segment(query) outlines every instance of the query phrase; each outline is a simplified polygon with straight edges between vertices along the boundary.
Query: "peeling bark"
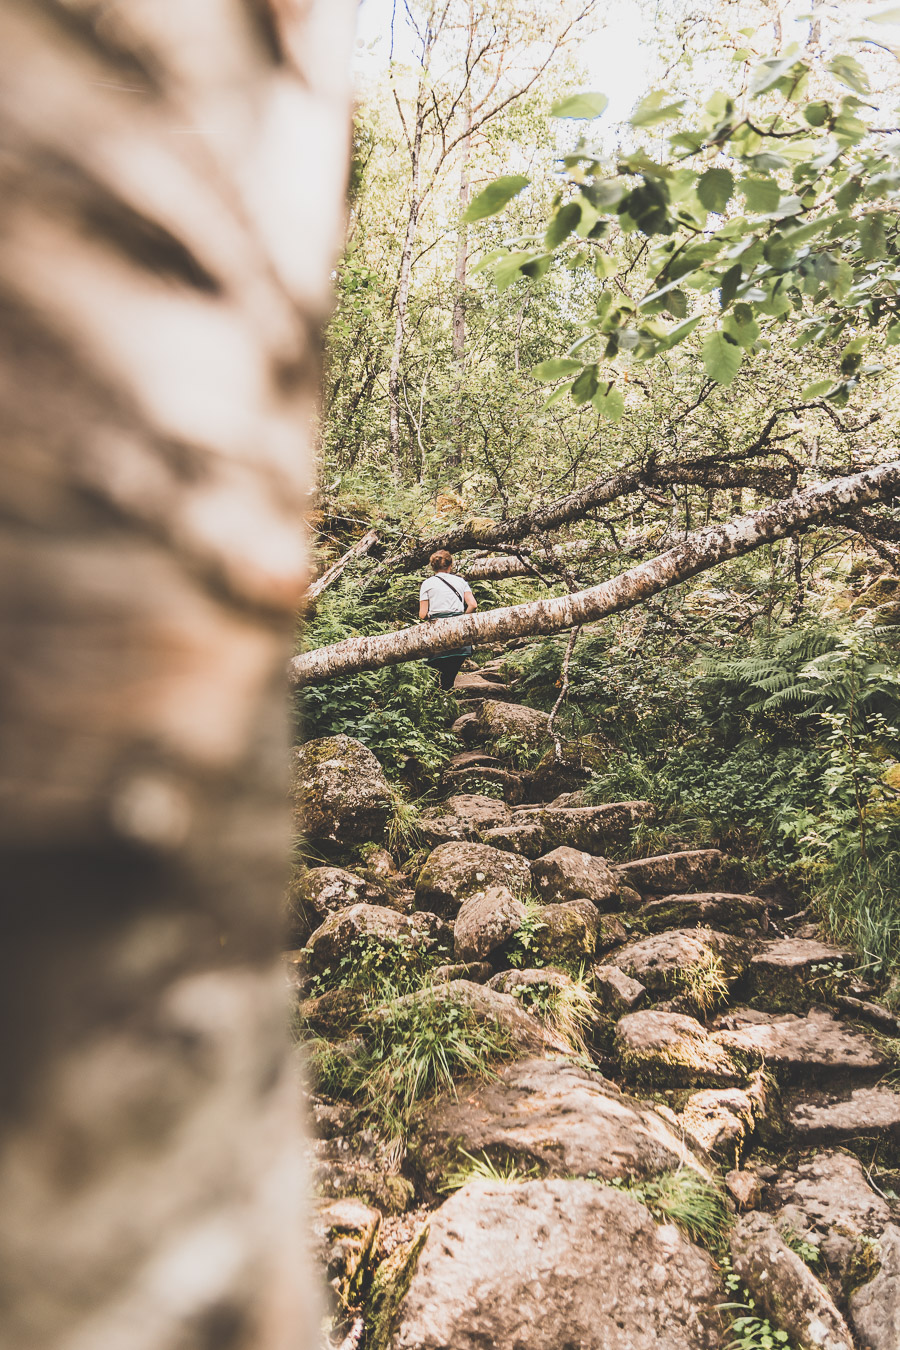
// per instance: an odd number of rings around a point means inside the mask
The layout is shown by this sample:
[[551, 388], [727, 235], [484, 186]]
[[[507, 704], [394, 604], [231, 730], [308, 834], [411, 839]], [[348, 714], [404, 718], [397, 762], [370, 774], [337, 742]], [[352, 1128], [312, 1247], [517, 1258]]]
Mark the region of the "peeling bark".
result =
[[439, 654], [467, 644], [558, 632], [626, 610], [728, 559], [740, 556], [810, 525], [820, 523], [896, 492], [900, 484], [900, 460], [867, 471], [815, 486], [752, 514], [694, 532], [673, 548], [597, 586], [559, 598], [536, 601], [459, 618], [445, 619], [393, 633], [351, 639], [299, 655], [290, 664], [290, 678], [297, 684], [310, 684], [409, 660]]
[[285, 800], [288, 737], [282, 679], [306, 568], [302, 525], [319, 370], [320, 332], [330, 309], [330, 276], [343, 225], [355, 5], [349, 0], [227, 0], [206, 6], [167, 0], [125, 5], [8, 0], [0, 6], [0, 475], [0, 862], [5, 900], [0, 996], [7, 1032], [0, 1050], [0, 1343], [16, 1350], [306, 1350], [318, 1343], [317, 1311], [302, 1243], [298, 1095], [285, 1032], [285, 994], [279, 963], [281, 893], [291, 830]]

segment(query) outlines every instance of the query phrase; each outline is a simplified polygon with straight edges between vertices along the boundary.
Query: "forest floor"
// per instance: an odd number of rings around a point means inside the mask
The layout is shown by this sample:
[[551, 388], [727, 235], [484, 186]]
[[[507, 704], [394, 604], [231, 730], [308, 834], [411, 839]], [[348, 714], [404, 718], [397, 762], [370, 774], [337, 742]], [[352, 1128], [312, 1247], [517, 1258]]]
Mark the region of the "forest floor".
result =
[[297, 752], [296, 793], [305, 805], [309, 851], [292, 884], [289, 964], [311, 1081], [318, 1238], [332, 1297], [326, 1344], [400, 1349], [607, 1350], [899, 1350], [900, 1333], [900, 1024], [855, 970], [854, 954], [826, 941], [785, 885], [748, 886], [739, 863], [716, 849], [685, 848], [645, 858], [639, 844], [654, 820], [654, 802], [585, 803], [565, 764], [549, 756], [537, 772], [518, 771], [494, 751], [511, 740], [549, 746], [548, 714], [521, 705], [497, 660], [457, 680], [459, 750], [446, 768], [438, 804], [416, 815], [400, 806], [372, 753], [349, 736], [311, 741]]

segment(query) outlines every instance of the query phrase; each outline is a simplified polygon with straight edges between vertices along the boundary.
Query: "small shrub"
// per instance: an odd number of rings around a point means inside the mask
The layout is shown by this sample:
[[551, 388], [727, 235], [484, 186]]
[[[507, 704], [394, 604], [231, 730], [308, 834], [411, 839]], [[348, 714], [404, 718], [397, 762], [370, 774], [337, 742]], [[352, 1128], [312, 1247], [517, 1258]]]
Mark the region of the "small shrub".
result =
[[727, 1207], [721, 1189], [689, 1168], [682, 1168], [677, 1171], [663, 1173], [653, 1178], [630, 1185], [630, 1191], [657, 1217], [663, 1217], [681, 1228], [691, 1240], [713, 1249], [719, 1245], [730, 1222]]
[[537, 934], [545, 929], [546, 925], [540, 917], [542, 907], [539, 902], [528, 896], [523, 901], [526, 911], [525, 916], [507, 945], [506, 954], [510, 965], [520, 970], [530, 963], [540, 965], [535, 952], [535, 939]]
[[460, 1189], [471, 1180], [480, 1179], [502, 1184], [512, 1185], [531, 1179], [540, 1173], [536, 1164], [526, 1170], [510, 1158], [503, 1162], [494, 1162], [485, 1151], [479, 1158], [461, 1149], [460, 1154], [466, 1161], [459, 1164], [444, 1175], [439, 1188], [442, 1193], [450, 1193]]
[[512, 991], [525, 1010], [537, 1015], [553, 1032], [576, 1052], [586, 1052], [585, 1037], [599, 1015], [600, 1009], [596, 998], [583, 980], [576, 980], [570, 985], [559, 986], [546, 982], [518, 986]]

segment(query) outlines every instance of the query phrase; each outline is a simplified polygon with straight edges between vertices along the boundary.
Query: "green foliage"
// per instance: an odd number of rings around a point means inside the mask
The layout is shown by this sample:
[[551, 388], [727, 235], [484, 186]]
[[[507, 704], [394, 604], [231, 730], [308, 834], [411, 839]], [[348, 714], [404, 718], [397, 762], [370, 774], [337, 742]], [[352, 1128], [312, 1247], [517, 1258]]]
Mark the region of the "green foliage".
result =
[[430, 961], [422, 949], [403, 936], [394, 942], [384, 942], [367, 936], [353, 939], [344, 955], [332, 966], [327, 967], [310, 981], [310, 994], [315, 996], [337, 987], [365, 993], [370, 1004], [379, 1004], [414, 991], [422, 986]]
[[392, 1136], [404, 1135], [413, 1107], [426, 1096], [445, 1090], [455, 1092], [455, 1079], [468, 1076], [488, 1077], [494, 1062], [513, 1053], [509, 1036], [498, 1024], [479, 1020], [468, 1006], [432, 991], [428, 996], [409, 1003], [395, 1002], [387, 1005], [379, 1015], [371, 1019], [364, 1030], [364, 1045], [358, 1063], [356, 1094]]
[[444, 1174], [439, 1188], [442, 1193], [451, 1193], [457, 1191], [473, 1179], [490, 1181], [499, 1184], [510, 1185], [531, 1179], [538, 1175], [539, 1170], [536, 1164], [526, 1169], [510, 1158], [504, 1161], [494, 1161], [485, 1151], [479, 1156], [468, 1153], [465, 1149], [459, 1149], [460, 1158], [467, 1160], [459, 1163]]
[[582, 974], [569, 985], [560, 986], [545, 981], [514, 987], [513, 993], [525, 1010], [537, 1016], [576, 1052], [586, 1052], [585, 1037], [597, 1019], [600, 1011], [598, 1003]]
[[719, 1256], [724, 1285], [730, 1294], [739, 1296], [741, 1300], [720, 1305], [722, 1311], [729, 1314], [731, 1337], [724, 1350], [796, 1350], [788, 1333], [773, 1326], [769, 1319], [759, 1314], [754, 1300], [733, 1270], [729, 1256]]
[[691, 1240], [714, 1250], [720, 1245], [731, 1221], [722, 1190], [718, 1185], [705, 1179], [690, 1168], [682, 1168], [676, 1171], [662, 1173], [646, 1180], [605, 1183], [627, 1191], [648, 1208], [657, 1219], [673, 1223], [683, 1230]]
[[542, 905], [531, 897], [526, 897], [523, 901], [526, 913], [523, 919], [507, 945], [506, 954], [511, 967], [519, 969], [541, 964], [534, 949], [537, 934], [545, 929], [546, 925], [540, 918]]

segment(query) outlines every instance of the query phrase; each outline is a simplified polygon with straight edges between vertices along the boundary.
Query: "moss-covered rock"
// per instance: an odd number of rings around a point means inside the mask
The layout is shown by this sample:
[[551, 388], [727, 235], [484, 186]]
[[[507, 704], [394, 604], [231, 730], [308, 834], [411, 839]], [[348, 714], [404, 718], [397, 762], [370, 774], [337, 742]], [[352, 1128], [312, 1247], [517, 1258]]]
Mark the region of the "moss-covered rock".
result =
[[532, 942], [532, 948], [539, 962], [565, 968], [577, 968], [591, 961], [597, 949], [602, 917], [589, 900], [574, 900], [568, 902], [543, 906], [538, 913], [538, 924]]
[[400, 1305], [407, 1293], [417, 1266], [419, 1257], [428, 1235], [428, 1228], [426, 1224], [413, 1239], [397, 1248], [377, 1269], [374, 1276], [367, 1309], [367, 1350], [389, 1350], [394, 1326]]
[[319, 1262], [324, 1269], [326, 1280], [337, 1308], [353, 1303], [359, 1298], [369, 1267], [381, 1221], [381, 1212], [355, 1197], [329, 1201], [321, 1206], [313, 1222], [313, 1231], [317, 1241]]
[[295, 751], [291, 791], [296, 810], [297, 829], [313, 840], [347, 846], [380, 838], [392, 813], [392, 793], [382, 767], [372, 752], [358, 740], [344, 734], [308, 742]]
[[432, 851], [421, 870], [416, 883], [416, 901], [419, 907], [446, 916], [454, 916], [465, 899], [490, 887], [505, 886], [517, 895], [525, 895], [530, 887], [530, 869], [527, 861], [512, 854], [484, 844], [461, 841], [442, 844]]

